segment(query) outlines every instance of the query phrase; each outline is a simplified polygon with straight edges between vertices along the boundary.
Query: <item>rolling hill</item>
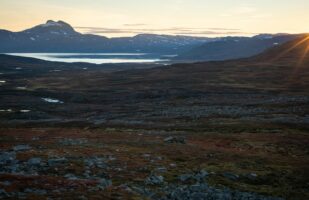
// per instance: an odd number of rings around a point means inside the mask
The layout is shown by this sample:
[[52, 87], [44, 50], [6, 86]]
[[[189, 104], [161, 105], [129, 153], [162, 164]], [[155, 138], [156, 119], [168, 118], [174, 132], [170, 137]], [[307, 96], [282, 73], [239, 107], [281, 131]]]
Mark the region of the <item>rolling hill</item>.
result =
[[288, 41], [292, 40], [298, 37], [298, 35], [285, 35], [287, 34], [281, 35], [280, 34], [274, 35], [265, 35], [261, 34], [263, 35], [258, 35], [250, 38], [246, 37], [228, 37], [221, 40], [205, 43], [205, 44], [183, 53], [176, 57], [175, 60], [182, 61], [213, 61], [235, 59], [248, 57], [256, 55], [260, 53], [269, 48], [271, 48], [284, 43]]

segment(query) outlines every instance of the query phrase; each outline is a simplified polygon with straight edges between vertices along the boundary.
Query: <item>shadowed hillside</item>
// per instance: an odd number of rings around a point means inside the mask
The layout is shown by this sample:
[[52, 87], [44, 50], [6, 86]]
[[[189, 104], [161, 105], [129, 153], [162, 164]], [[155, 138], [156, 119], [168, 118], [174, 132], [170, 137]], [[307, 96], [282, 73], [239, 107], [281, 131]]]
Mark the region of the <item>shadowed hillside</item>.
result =
[[244, 58], [252, 56], [259, 54], [268, 49], [282, 44], [288, 41], [294, 40], [298, 37], [301, 37], [301, 35], [292, 35], [284, 34], [270, 35], [266, 34], [266, 35], [261, 34], [250, 38], [244, 37], [231, 37], [223, 38], [220, 40], [206, 43], [189, 51], [185, 52], [181, 54], [174, 59], [178, 60], [201, 61], [220, 61], [224, 60]]
[[296, 64], [300, 66], [304, 66], [308, 65], [309, 57], [309, 35], [307, 35], [303, 37], [300, 37], [297, 39], [286, 43], [277, 47], [272, 48], [255, 57], [254, 57], [253, 61], [270, 62], [274, 63], [275, 62], [283, 63], [287, 62], [290, 64], [294, 65]]

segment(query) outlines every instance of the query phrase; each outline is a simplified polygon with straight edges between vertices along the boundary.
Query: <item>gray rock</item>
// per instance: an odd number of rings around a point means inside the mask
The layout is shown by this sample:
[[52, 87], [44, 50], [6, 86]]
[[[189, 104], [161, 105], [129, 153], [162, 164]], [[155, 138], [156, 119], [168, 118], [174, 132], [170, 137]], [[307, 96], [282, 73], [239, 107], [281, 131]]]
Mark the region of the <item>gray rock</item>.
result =
[[18, 199], [26, 199], [27, 198], [27, 194], [23, 192], [19, 192], [17, 193]]
[[105, 164], [105, 160], [104, 158], [94, 157], [89, 157], [91, 158], [86, 158], [84, 161], [85, 165], [90, 168], [92, 168], [96, 167], [101, 169], [105, 169], [107, 166], [106, 162]]
[[234, 181], [238, 180], [239, 179], [239, 175], [228, 172], [224, 172], [226, 173], [223, 173], [223, 176], [228, 179]]
[[137, 193], [138, 193], [148, 198], [149, 198], [155, 195], [155, 193], [144, 187], [139, 187], [133, 186], [132, 189], [134, 191]]
[[81, 196], [76, 199], [80, 200], [87, 200], [89, 199], [85, 196]]
[[108, 187], [112, 185], [112, 181], [107, 179], [102, 178], [102, 179], [99, 180], [99, 185], [98, 183], [97, 188], [102, 189], [100, 190], [104, 190]]
[[159, 167], [155, 169], [155, 172], [160, 173], [166, 173], [167, 172], [167, 168], [163, 167]]
[[83, 174], [85, 178], [90, 178], [91, 176], [91, 171], [88, 169], [86, 170], [85, 171]]
[[151, 176], [147, 178], [146, 177], [145, 183], [148, 185], [160, 185], [164, 183], [164, 178], [163, 176], [159, 176], [153, 175]]
[[13, 149], [15, 151], [27, 151], [31, 149], [32, 148], [28, 145], [16, 145], [18, 146], [14, 146]]
[[74, 139], [66, 138], [59, 141], [59, 143], [63, 145], [70, 146], [83, 145], [88, 143], [88, 140], [84, 138], [78, 139]]
[[10, 194], [5, 191], [4, 189], [0, 189], [0, 198], [3, 199], [1, 198], [6, 198], [10, 197]]
[[69, 180], [78, 180], [78, 176], [77, 178], [74, 174], [66, 174], [64, 177]]
[[254, 173], [249, 173], [251, 174], [247, 174], [245, 177], [250, 180], [253, 181], [257, 179], [258, 175]]
[[0, 165], [4, 165], [10, 163], [16, 159], [16, 153], [14, 152], [2, 152], [0, 155]]
[[171, 136], [164, 139], [165, 144], [166, 143], [173, 143], [186, 144], [185, 138], [180, 136]]
[[38, 189], [34, 189], [28, 188], [23, 191], [26, 193], [27, 193], [39, 195], [46, 195], [47, 193], [47, 191], [46, 190]]
[[54, 159], [49, 159], [48, 161], [48, 165], [52, 167], [55, 166], [63, 165], [67, 163], [67, 159], [65, 158], [52, 158]]
[[9, 181], [2, 181], [4, 182], [0, 182], [0, 184], [7, 186], [10, 186], [12, 183]]
[[207, 194], [206, 194], [202, 192], [194, 192], [193, 194], [192, 192], [190, 199], [195, 200], [203, 200], [207, 198]]
[[200, 181], [205, 181], [203, 180], [209, 176], [209, 173], [207, 171], [203, 170], [201, 170], [201, 171], [197, 173], [194, 177], [197, 181], [202, 182]]
[[12, 164], [11, 163], [8, 167], [7, 165], [7, 172], [11, 173], [15, 173], [20, 171], [20, 165], [16, 163]]
[[283, 200], [280, 198], [263, 196], [253, 193], [234, 191], [227, 188], [219, 189], [212, 187], [211, 187], [206, 184], [202, 183], [203, 184], [185, 185], [169, 185], [161, 192], [165, 193], [165, 195], [158, 199], [167, 200]]
[[193, 175], [189, 174], [183, 174], [179, 176], [179, 180], [182, 182], [186, 182], [193, 178]]
[[28, 160], [27, 164], [30, 166], [40, 166], [42, 161], [42, 159], [40, 158], [32, 158]]

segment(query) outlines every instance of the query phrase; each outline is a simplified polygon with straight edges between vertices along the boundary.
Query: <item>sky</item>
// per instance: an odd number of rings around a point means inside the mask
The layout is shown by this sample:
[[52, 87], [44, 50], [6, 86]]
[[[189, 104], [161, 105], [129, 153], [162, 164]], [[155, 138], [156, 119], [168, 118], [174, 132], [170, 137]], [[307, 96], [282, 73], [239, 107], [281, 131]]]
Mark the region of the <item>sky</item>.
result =
[[61, 20], [71, 24], [78, 32], [103, 35], [109, 37], [117, 37], [130, 36], [142, 33], [146, 33], [201, 36], [212, 37], [231, 35], [255, 35], [261, 33], [305, 33], [309, 32], [309, 0], [0, 0], [0, 29], [5, 29], [13, 31], [20, 31], [45, 22], [50, 19], [56, 21]]

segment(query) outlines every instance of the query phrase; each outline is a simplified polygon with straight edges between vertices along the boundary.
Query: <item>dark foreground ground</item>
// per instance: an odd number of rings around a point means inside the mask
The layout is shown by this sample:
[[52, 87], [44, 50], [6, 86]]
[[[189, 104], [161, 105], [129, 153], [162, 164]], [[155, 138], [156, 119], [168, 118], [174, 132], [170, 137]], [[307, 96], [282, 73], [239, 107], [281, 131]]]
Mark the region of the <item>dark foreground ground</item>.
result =
[[309, 60], [304, 50], [309, 48], [307, 43], [299, 52], [290, 51], [295, 44], [287, 44], [253, 58], [241, 60], [164, 66], [151, 69], [136, 69], [124, 71], [113, 70], [114, 65], [105, 70], [103, 66], [91, 67], [83, 64], [64, 66], [60, 64], [42, 62], [1, 58], [0, 73], [0, 198], [7, 199], [182, 199], [212, 199], [216, 200], [243, 199], [309, 199], [309, 178], [308, 174], [309, 154], [309, 91]]
[[[37, 199], [58, 199], [161, 199], [279, 199], [264, 196], [273, 196], [291, 199], [308, 199], [308, 137], [305, 132], [295, 129], [269, 127], [264, 129], [254, 131], [244, 130], [240, 133], [226, 133], [211, 131], [203, 131], [199, 132], [120, 129], [108, 128], [104, 129], [48, 128], [1, 129], [1, 135], [2, 163], [0, 179], [2, 197]], [[178, 138], [185, 137], [185, 143], [168, 143], [163, 141], [169, 136]]]

